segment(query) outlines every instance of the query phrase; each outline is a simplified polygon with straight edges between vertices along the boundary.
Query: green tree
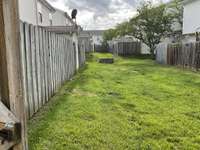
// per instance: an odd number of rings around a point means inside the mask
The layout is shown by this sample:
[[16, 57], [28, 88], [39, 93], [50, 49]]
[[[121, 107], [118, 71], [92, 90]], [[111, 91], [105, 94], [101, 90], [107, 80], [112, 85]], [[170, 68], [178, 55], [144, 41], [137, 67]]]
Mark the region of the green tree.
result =
[[170, 12], [174, 19], [174, 22], [178, 22], [181, 26], [182, 28], [183, 24], [183, 4], [182, 4], [184, 0], [174, 0], [170, 3], [169, 4], [168, 8], [172, 8], [170, 10]]
[[147, 3], [143, 3], [137, 10], [138, 12], [138, 16], [133, 18], [130, 22], [131, 25], [133, 29], [132, 30], [132, 35], [139, 39], [140, 40], [144, 43], [149, 46], [152, 56], [154, 56], [155, 49], [157, 44], [158, 44], [161, 42], [161, 38], [167, 34], [171, 32], [172, 32], [171, 27], [171, 26], [173, 22], [173, 16], [170, 14], [166, 13], [166, 5], [163, 4], [157, 7], [153, 7], [153, 5], [149, 2], [145, 2]]
[[122, 23], [117, 25], [116, 28], [116, 34], [119, 36], [123, 36], [128, 35], [132, 33], [132, 29], [133, 29], [130, 23], [128, 22], [124, 22]]
[[113, 38], [117, 36], [117, 30], [115, 29], [108, 29], [110, 30], [106, 30], [103, 35], [103, 41], [106, 42], [113, 39]]

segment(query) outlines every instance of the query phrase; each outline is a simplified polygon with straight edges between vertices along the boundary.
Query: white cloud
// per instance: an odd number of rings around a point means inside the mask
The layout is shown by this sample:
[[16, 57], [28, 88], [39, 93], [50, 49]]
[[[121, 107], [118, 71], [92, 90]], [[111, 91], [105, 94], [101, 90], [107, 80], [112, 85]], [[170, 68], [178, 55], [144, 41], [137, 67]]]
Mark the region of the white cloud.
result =
[[[138, 5], [142, 0], [47, 0], [55, 7], [61, 9], [68, 12], [70, 16], [73, 7], [74, 8], [78, 9], [77, 22], [85, 29], [107, 29], [113, 27], [119, 23], [126, 21], [133, 17], [136, 13], [136, 9]], [[152, 0], [155, 4], [161, 1], [162, 0]], [[164, 0], [165, 2], [170, 0]]]

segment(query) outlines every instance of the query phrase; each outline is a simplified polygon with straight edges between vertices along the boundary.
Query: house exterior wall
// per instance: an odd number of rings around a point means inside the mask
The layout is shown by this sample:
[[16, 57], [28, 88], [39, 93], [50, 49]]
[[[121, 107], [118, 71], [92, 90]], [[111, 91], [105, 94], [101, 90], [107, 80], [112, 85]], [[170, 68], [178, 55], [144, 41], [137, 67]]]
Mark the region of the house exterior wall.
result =
[[67, 25], [66, 22], [67, 19], [66, 18], [64, 12], [60, 11], [61, 10], [56, 10], [56, 11], [53, 15], [53, 26], [66, 26]]
[[[200, 1], [198, 0], [191, 2], [184, 5], [183, 22], [183, 34], [186, 34], [195, 33], [200, 26], [200, 21], [199, 17], [200, 9]], [[198, 30], [199, 32], [200, 30], [200, 29]]]
[[103, 41], [103, 35], [94, 35], [92, 36], [93, 44], [97, 45], [101, 45]]
[[[51, 17], [49, 16], [52, 16], [52, 25], [55, 26], [67, 26], [65, 25], [71, 26], [73, 25], [72, 21], [68, 18], [65, 15], [63, 11], [56, 9], [56, 11], [55, 12], [51, 12], [47, 7], [37, 0], [19, 0], [19, 11], [20, 19], [25, 22], [35, 25], [46, 26], [51, 26], [50, 19]], [[43, 13], [42, 14], [43, 20], [41, 23], [40, 20], [39, 12]]]
[[39, 2], [38, 2], [37, 6], [38, 4], [38, 9], [37, 13], [41, 12], [43, 17], [43, 20], [41, 24], [40, 19], [39, 17], [40, 17], [38, 14], [38, 25], [43, 26], [50, 26], [50, 14], [52, 14], [50, 10], [42, 4]]
[[37, 4], [36, 0], [20, 0], [18, 1], [19, 3], [19, 15], [21, 20], [28, 23], [35, 25], [37, 25]]
[[69, 19], [66, 19], [66, 22], [67, 26], [71, 26], [75, 23], [71, 23], [73, 22]]

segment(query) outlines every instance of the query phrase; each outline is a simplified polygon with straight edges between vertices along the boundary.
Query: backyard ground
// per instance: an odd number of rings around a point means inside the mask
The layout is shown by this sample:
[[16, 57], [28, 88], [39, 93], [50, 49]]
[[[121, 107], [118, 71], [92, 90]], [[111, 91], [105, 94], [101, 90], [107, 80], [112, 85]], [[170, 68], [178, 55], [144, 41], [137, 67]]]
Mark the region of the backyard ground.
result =
[[110, 54], [94, 54], [94, 58], [90, 58], [86, 65], [71, 81], [67, 82], [45, 107], [29, 122], [29, 145], [31, 150], [96, 150], [141, 150], [145, 149], [150, 150], [163, 150], [172, 149], [181, 150], [200, 149], [200, 74], [190, 71], [183, 70], [173, 67], [158, 65], [153, 60], [137, 58], [118, 58], [114, 64], [100, 64], [95, 60], [100, 57], [110, 57]]

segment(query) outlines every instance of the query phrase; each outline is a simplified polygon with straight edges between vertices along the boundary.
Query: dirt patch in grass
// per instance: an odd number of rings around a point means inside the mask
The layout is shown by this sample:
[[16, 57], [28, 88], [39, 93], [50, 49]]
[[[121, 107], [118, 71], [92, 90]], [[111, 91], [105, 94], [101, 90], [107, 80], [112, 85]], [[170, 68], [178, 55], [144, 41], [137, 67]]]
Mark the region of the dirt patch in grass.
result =
[[134, 104], [126, 103], [122, 103], [120, 104], [122, 108], [126, 111], [134, 111], [136, 107]]
[[73, 89], [71, 93], [73, 96], [82, 96], [93, 97], [98, 96], [94, 93], [88, 92], [87, 91], [83, 91], [79, 89]]
[[191, 119], [195, 119], [200, 120], [200, 112], [196, 112], [192, 111], [192, 112], [185, 113], [185, 115], [191, 118]]
[[82, 114], [81, 114], [80, 118], [87, 121], [92, 121], [96, 119], [95, 115], [93, 114], [88, 113], [84, 113]]

